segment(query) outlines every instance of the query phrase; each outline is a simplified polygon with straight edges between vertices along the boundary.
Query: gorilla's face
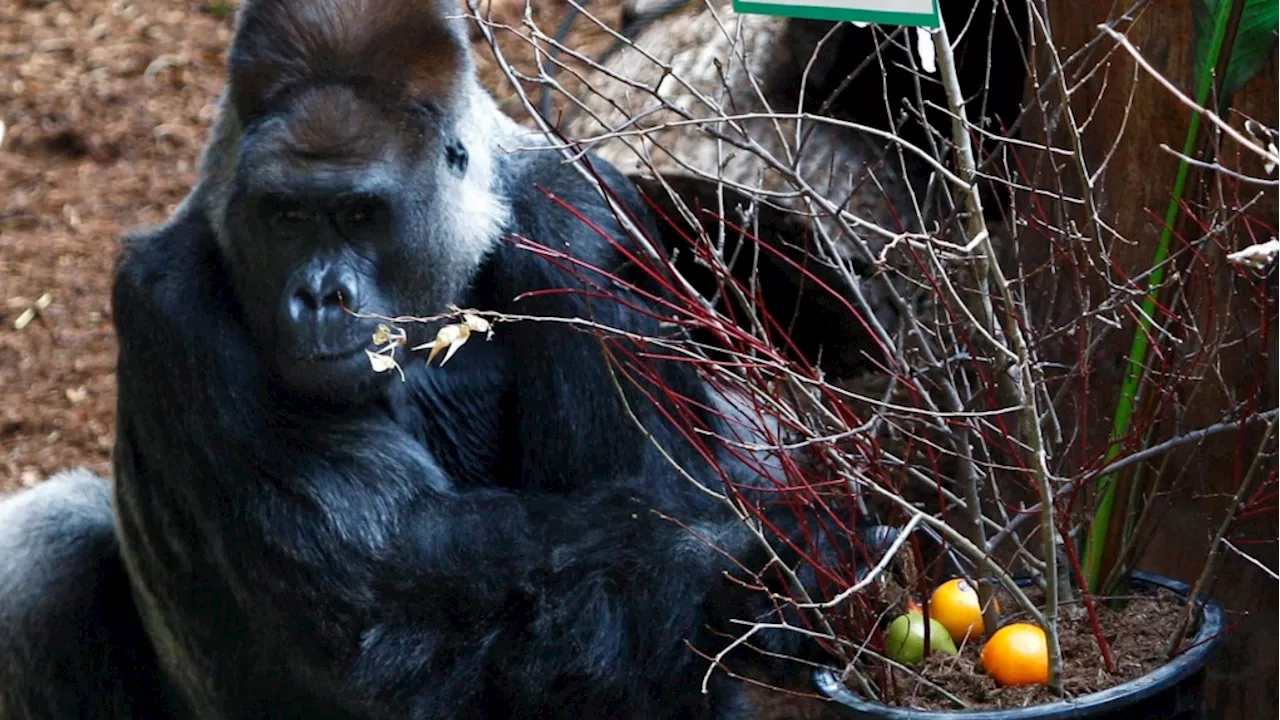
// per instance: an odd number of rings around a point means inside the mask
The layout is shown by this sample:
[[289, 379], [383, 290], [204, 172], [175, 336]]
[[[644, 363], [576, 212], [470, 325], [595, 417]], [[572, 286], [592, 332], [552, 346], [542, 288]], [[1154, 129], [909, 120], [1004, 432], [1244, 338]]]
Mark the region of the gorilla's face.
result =
[[[453, 129], [459, 113], [435, 103], [396, 103], [342, 83], [300, 88], [247, 120], [240, 143], [234, 183], [227, 208], [225, 242], [238, 298], [265, 358], [286, 385], [303, 395], [348, 403], [366, 398], [386, 380], [373, 372], [365, 351], [380, 320], [367, 316], [428, 315], [443, 312], [449, 302], [459, 302], [492, 238], [474, 238], [459, 230], [471, 221], [463, 211], [470, 153]], [[410, 323], [411, 340], [418, 341], [426, 329]]]

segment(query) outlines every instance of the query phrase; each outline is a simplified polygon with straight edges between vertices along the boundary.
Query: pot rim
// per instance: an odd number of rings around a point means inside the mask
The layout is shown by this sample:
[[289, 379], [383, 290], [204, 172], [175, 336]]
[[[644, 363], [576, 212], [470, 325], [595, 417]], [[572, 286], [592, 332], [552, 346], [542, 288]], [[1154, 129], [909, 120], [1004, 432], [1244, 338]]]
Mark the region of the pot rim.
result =
[[[818, 668], [812, 676], [819, 692], [843, 709], [866, 714], [885, 720], [949, 720], [953, 718], [982, 718], [986, 720], [1060, 720], [1083, 717], [1099, 711], [1113, 711], [1139, 702], [1170, 688], [1201, 669], [1222, 640], [1225, 622], [1222, 610], [1212, 599], [1199, 602], [1199, 628], [1187, 647], [1176, 657], [1147, 674], [1113, 687], [1071, 699], [1027, 707], [995, 710], [926, 710], [890, 706], [860, 697], [846, 687], [836, 670], [828, 667]], [[1174, 591], [1185, 601], [1191, 589], [1187, 584], [1151, 573], [1134, 571], [1131, 584], [1161, 587]]]

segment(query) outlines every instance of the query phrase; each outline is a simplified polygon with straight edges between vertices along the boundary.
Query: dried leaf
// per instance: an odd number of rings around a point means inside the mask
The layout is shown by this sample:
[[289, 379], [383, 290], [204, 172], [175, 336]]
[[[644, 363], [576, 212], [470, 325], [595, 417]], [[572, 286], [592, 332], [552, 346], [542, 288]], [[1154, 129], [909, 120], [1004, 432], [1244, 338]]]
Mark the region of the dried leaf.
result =
[[1246, 119], [1244, 125], [1245, 130], [1257, 144], [1265, 146], [1269, 157], [1264, 164], [1264, 170], [1267, 175], [1274, 174], [1278, 165], [1272, 160], [1280, 156], [1280, 150], [1277, 146], [1280, 141], [1280, 132], [1252, 119]]
[[379, 373], [388, 371], [399, 366], [392, 356], [380, 354], [369, 350], [365, 350], [368, 358], [374, 371]]
[[155, 58], [145, 69], [143, 75], [146, 78], [151, 78], [168, 68], [175, 67], [182, 67], [189, 64], [189, 58], [184, 54], [164, 54]]
[[440, 365], [448, 361], [461, 346], [469, 339], [472, 329], [465, 324], [451, 324], [441, 327], [433, 341], [410, 348], [414, 351], [426, 349], [430, 350], [426, 361], [429, 365], [441, 351], [447, 351]]
[[1252, 245], [1227, 256], [1227, 260], [1231, 263], [1248, 267], [1257, 270], [1261, 270], [1267, 267], [1280, 253], [1280, 240], [1273, 239], [1267, 242]]
[[34, 307], [29, 307], [20, 314], [14, 321], [14, 329], [20, 331], [22, 330], [32, 322], [36, 316], [37, 312]]
[[484, 318], [468, 313], [463, 313], [463, 324], [474, 332], [483, 333], [487, 334], [487, 339], [492, 337], [493, 331], [491, 323]]
[[432, 359], [441, 351], [448, 348], [444, 355], [444, 360], [440, 360], [440, 365], [445, 365], [462, 344], [471, 336], [471, 329], [463, 325], [444, 325], [435, 336], [435, 347], [431, 348], [431, 354], [425, 357], [429, 365]]
[[469, 338], [470, 330], [466, 325], [460, 324], [451, 324], [443, 327], [437, 334], [436, 340], [443, 343], [452, 344], [460, 339], [464, 341]]
[[460, 336], [459, 338], [450, 343], [447, 351], [441, 361], [441, 367], [445, 364], [466, 341], [469, 338], [465, 336]]
[[426, 362], [429, 366], [432, 361], [441, 351], [446, 346], [436, 341], [431, 344], [431, 348]]

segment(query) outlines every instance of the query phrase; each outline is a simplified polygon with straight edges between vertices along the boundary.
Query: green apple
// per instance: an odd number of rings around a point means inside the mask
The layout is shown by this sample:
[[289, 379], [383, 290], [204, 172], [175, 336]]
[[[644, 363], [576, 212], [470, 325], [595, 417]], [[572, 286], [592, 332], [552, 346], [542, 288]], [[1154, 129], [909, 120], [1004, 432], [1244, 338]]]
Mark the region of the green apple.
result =
[[[887, 655], [892, 659], [903, 664], [913, 664], [921, 662], [924, 657], [924, 645], [925, 627], [923, 615], [917, 611], [898, 616], [892, 623], [885, 635], [885, 646]], [[930, 618], [930, 646], [932, 651], [955, 655], [957, 649], [947, 630], [938, 620]]]

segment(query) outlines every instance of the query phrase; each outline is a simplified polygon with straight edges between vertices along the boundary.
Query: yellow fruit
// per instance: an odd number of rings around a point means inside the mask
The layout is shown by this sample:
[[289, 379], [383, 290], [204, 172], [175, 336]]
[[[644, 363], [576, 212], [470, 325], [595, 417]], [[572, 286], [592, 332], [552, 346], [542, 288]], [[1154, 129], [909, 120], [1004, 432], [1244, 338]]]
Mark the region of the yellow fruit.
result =
[[963, 642], [966, 638], [975, 639], [984, 634], [985, 630], [982, 617], [982, 611], [977, 592], [965, 579], [957, 578], [940, 585], [931, 596], [929, 607], [929, 615], [944, 625], [956, 643]]
[[1025, 623], [1014, 623], [998, 629], [988, 641], [980, 656], [986, 673], [1003, 686], [1047, 684], [1049, 662], [1046, 636], [1043, 630], [1037, 626]]

